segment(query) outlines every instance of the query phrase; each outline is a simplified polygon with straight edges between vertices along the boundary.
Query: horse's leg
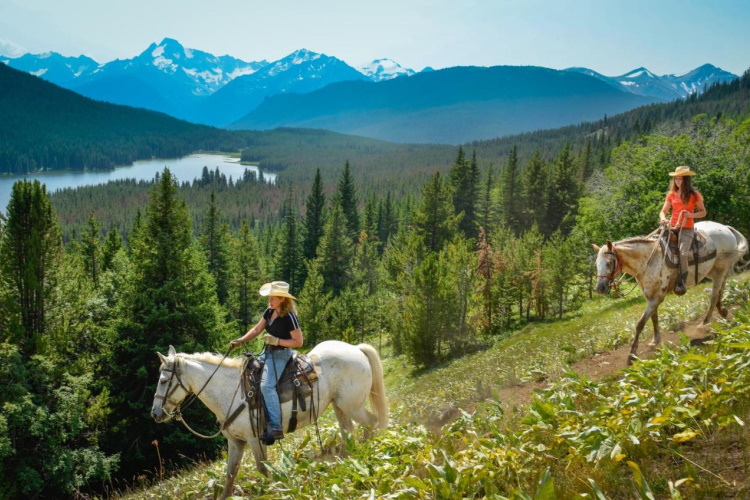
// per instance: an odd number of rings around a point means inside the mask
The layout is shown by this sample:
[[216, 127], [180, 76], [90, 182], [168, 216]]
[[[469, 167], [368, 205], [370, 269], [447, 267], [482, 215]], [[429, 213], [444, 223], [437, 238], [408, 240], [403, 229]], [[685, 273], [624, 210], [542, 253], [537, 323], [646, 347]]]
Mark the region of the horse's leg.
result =
[[226, 482], [220, 499], [223, 500], [232, 495], [233, 491], [234, 482], [238, 472], [246, 442], [232, 438], [228, 438], [228, 458]]
[[263, 474], [267, 476], [268, 472], [264, 462], [266, 455], [266, 446], [261, 443], [260, 440], [255, 437], [251, 437], [250, 442], [251, 450], [253, 454], [257, 469]]
[[654, 336], [652, 340], [649, 344], [651, 346], [659, 346], [661, 343], [661, 338], [659, 325], [658, 314], [658, 304], [651, 317], [654, 332]]
[[723, 294], [725, 289], [726, 281], [726, 274], [722, 283], [721, 288], [718, 297], [717, 304], [717, 308], [720, 315], [725, 319], [728, 315], [728, 308], [722, 304]]
[[378, 423], [378, 416], [368, 410], [365, 406], [361, 406], [361, 407], [357, 409], [349, 414], [350, 417], [364, 428], [365, 436], [368, 440], [372, 435], [372, 427]]
[[346, 433], [352, 434], [354, 429], [352, 419], [340, 408], [334, 403], [334, 411], [339, 424], [343, 443], [347, 442], [346, 441]]
[[720, 314], [725, 317], [728, 311], [720, 304], [720, 300], [723, 293], [726, 277], [726, 271], [723, 276], [713, 279], [712, 293], [708, 310], [706, 315], [702, 322], [703, 324], [707, 324], [711, 317], [715, 307], [718, 307]]
[[628, 358], [628, 366], [637, 358], [637, 351], [640, 335], [644, 327], [646, 322], [650, 319], [661, 301], [660, 299], [652, 298], [647, 300], [647, 307], [636, 325], [636, 330], [635, 335]]

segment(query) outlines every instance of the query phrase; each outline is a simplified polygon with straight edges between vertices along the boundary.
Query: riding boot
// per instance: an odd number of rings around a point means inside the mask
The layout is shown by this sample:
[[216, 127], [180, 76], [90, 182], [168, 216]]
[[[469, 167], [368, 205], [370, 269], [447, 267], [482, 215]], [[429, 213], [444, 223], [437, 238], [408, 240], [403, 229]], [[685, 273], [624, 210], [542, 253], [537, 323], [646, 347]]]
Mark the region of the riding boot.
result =
[[274, 429], [269, 426], [264, 432], [260, 437], [261, 442], [268, 446], [273, 445], [277, 441], [283, 439], [284, 435], [283, 430], [279, 429]]
[[677, 282], [674, 289], [674, 293], [679, 296], [685, 295], [686, 291], [686, 281], [688, 276], [688, 272], [682, 272], [678, 277]]

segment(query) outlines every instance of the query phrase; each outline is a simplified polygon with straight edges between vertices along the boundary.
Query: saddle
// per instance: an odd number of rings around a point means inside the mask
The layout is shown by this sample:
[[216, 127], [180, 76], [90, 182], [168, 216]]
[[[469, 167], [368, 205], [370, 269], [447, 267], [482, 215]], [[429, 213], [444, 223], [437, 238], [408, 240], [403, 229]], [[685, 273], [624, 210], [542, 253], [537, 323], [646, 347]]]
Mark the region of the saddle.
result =
[[[695, 270], [695, 281], [698, 282], [698, 265], [704, 262], [714, 259], [718, 253], [712, 240], [699, 230], [695, 230], [690, 252], [688, 256], [688, 266], [694, 266]], [[679, 268], [680, 260], [678, 238], [678, 231], [672, 230], [667, 230], [662, 233], [659, 240], [661, 250], [664, 255], [664, 261], [668, 268]]]
[[[287, 432], [296, 430], [298, 405], [305, 412], [307, 408], [307, 399], [312, 397], [313, 387], [313, 382], [317, 380], [318, 375], [312, 362], [308, 356], [294, 353], [284, 368], [277, 384], [280, 404], [293, 400], [292, 414]], [[242, 389], [244, 398], [249, 410], [264, 408], [262, 392], [260, 388], [261, 377], [264, 364], [257, 359], [250, 353], [246, 353], [245, 368], [242, 373]]]

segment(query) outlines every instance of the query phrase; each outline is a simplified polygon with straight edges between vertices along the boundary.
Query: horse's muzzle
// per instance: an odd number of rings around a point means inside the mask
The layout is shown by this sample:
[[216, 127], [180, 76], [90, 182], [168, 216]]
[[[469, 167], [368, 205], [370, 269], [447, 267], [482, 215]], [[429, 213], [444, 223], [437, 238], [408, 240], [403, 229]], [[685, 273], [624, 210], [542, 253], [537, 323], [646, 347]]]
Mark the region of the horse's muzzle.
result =
[[597, 281], [596, 288], [596, 292], [601, 295], [605, 295], [609, 294], [610, 286], [610, 280], [602, 278], [599, 278]]
[[158, 423], [162, 423], [168, 420], [169, 420], [170, 416], [161, 408], [155, 409], [157, 408], [152, 408], [151, 413], [152, 418]]

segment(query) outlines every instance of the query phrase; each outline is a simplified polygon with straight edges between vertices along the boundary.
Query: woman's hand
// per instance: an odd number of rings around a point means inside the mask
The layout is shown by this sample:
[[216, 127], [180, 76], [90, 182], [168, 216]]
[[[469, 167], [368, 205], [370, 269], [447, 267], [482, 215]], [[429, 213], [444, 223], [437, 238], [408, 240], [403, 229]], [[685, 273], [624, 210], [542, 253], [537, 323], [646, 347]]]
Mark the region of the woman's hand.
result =
[[269, 334], [265, 334], [265, 342], [267, 345], [278, 346], [279, 344], [279, 338]]
[[244, 343], [240, 338], [230, 341], [230, 347], [233, 348], [238, 346]]

